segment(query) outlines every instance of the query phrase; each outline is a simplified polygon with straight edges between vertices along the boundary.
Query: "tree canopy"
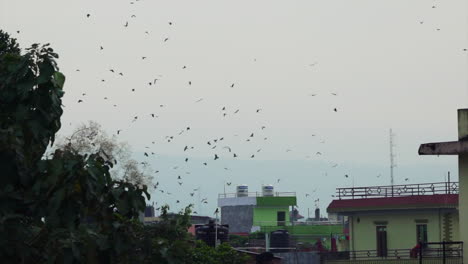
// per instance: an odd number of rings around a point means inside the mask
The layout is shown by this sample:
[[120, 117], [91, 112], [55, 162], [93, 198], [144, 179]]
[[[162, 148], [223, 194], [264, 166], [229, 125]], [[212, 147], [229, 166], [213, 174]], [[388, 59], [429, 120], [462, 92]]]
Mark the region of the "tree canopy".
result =
[[199, 243], [195, 246], [188, 232], [190, 207], [173, 219], [167, 216], [167, 207], [163, 208], [160, 222], [153, 225], [143, 225], [138, 219], [145, 208], [145, 199], [151, 199], [146, 186], [110, 176], [115, 163], [113, 148], [105, 139], [99, 149], [83, 148], [79, 151], [71, 146], [59, 147], [50, 155], [44, 155], [47, 149], [54, 144], [56, 132], [61, 128], [62, 101], [65, 76], [60, 72], [56, 62], [58, 56], [49, 45], [34, 44], [22, 54], [17, 43], [6, 33], [0, 30], [0, 258], [3, 263], [199, 263], [223, 263], [227, 257], [235, 264], [243, 262], [244, 257], [227, 246], [211, 249]]

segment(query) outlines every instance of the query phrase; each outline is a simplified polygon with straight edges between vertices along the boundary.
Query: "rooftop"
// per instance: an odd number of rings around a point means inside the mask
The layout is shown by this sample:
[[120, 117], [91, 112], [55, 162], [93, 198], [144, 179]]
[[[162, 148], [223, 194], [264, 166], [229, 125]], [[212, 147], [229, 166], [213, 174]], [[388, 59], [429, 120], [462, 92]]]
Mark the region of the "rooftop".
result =
[[455, 208], [458, 204], [458, 182], [439, 182], [435, 183], [411, 184], [404, 185], [360, 187], [344, 188], [338, 188], [335, 197], [336, 199], [331, 202], [327, 209], [329, 213], [337, 212], [341, 213], [345, 212], [394, 209], [417, 209], [440, 208]]
[[343, 188], [337, 188], [335, 198], [338, 198], [339, 200], [348, 199], [378, 198], [398, 197], [417, 196], [422, 196], [442, 194], [458, 194], [459, 190], [459, 186], [458, 182], [453, 182], [448, 181], [448, 182], [425, 183], [419, 184], [392, 185], [382, 186], [355, 187]]

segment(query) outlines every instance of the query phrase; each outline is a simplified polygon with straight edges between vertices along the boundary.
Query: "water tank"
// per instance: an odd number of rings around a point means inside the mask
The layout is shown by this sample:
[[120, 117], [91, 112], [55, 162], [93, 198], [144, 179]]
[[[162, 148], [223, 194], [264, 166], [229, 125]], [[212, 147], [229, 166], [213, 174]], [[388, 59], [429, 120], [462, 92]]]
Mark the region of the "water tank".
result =
[[223, 225], [215, 224], [213, 220], [210, 220], [208, 224], [202, 225], [195, 225], [195, 238], [203, 241], [208, 245], [213, 247], [215, 246], [216, 230], [217, 232], [217, 238], [221, 244], [222, 243], [227, 242], [229, 237], [229, 225]]
[[286, 252], [290, 251], [288, 250], [290, 242], [289, 232], [287, 230], [282, 229], [271, 232], [270, 237], [270, 242], [271, 252]]
[[248, 186], [246, 185], [240, 185], [238, 186], [237, 187], [237, 197], [247, 197], [248, 195]]
[[145, 217], [155, 217], [155, 213], [154, 208], [152, 205], [147, 205], [145, 209], [144, 216]]
[[315, 210], [315, 219], [314, 220], [316, 221], [320, 221], [320, 210], [321, 209], [317, 208]]
[[263, 186], [262, 187], [262, 195], [265, 196], [274, 196], [274, 187], [271, 185], [265, 185]]

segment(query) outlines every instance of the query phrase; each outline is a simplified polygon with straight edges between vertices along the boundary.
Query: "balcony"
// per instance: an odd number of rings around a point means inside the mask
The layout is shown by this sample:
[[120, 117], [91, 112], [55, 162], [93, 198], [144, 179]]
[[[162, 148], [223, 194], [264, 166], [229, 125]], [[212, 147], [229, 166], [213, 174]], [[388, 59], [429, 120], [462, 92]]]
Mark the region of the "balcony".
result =
[[459, 194], [459, 186], [458, 182], [453, 182], [447, 181], [449, 182], [424, 183], [420, 184], [392, 185], [384, 186], [355, 187], [345, 188], [337, 188], [335, 198], [340, 199], [338, 200], [351, 199], [382, 198], [397, 197], [424, 196], [423, 195], [452, 194]]

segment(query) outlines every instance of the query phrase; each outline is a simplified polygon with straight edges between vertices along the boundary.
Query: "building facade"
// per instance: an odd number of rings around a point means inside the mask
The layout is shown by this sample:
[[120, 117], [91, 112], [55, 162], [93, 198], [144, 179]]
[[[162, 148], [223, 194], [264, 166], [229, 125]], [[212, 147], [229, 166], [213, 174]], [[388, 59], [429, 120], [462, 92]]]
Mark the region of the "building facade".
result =
[[239, 193], [220, 194], [218, 200], [218, 205], [221, 209], [221, 224], [229, 224], [230, 233], [239, 234], [246, 234], [257, 231], [260, 231], [263, 226], [276, 227], [287, 226], [291, 225], [290, 218], [290, 213], [297, 202], [295, 193], [291, 192], [253, 192]]
[[448, 242], [460, 240], [459, 232], [458, 193], [458, 182], [443, 182], [437, 183], [385, 186], [345, 188], [338, 188], [337, 193], [338, 199], [332, 201], [326, 210], [330, 213], [336, 213], [348, 217], [349, 229], [349, 251], [368, 251], [370, 255], [384, 257], [399, 249], [403, 254], [409, 255], [410, 251], [417, 246], [419, 242], [428, 243]]

